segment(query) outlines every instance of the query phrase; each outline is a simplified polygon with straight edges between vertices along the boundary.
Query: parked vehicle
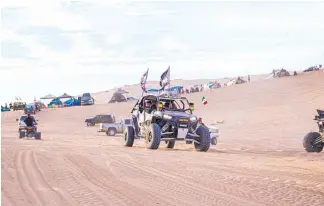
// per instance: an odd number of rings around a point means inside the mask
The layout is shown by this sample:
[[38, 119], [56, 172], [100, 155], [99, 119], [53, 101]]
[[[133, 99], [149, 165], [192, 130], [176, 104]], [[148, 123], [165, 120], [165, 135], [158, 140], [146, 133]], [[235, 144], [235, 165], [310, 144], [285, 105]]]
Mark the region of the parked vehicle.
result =
[[94, 100], [94, 99], [91, 95], [90, 93], [84, 93], [81, 98], [81, 103], [82, 107], [84, 105], [93, 105], [95, 101]]
[[98, 115], [94, 116], [96, 117], [86, 119], [85, 121], [87, 126], [95, 126], [95, 124], [104, 123], [115, 123], [115, 116], [112, 114], [102, 114]]
[[24, 102], [14, 102], [14, 104], [12, 106], [13, 111], [24, 110], [26, 103]]
[[211, 139], [211, 144], [213, 145], [217, 145], [217, 143], [219, 139], [220, 133], [219, 129], [216, 124], [212, 124], [207, 126], [209, 130]]
[[123, 133], [126, 127], [127, 128], [128, 126], [132, 126], [132, 119], [123, 119], [118, 123], [100, 123], [99, 130], [99, 132], [104, 132], [109, 136], [115, 136], [116, 134]]

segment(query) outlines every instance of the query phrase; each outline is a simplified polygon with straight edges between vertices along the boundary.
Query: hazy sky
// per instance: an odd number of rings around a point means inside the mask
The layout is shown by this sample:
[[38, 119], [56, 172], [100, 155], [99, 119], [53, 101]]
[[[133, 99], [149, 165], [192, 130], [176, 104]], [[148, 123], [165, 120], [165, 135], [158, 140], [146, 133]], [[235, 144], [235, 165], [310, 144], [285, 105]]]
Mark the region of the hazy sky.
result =
[[14, 96], [21, 96], [28, 101], [49, 93], [59, 95], [65, 92], [75, 95], [85, 92], [95, 92], [105, 90], [119, 85], [139, 83], [141, 75], [150, 67], [149, 80], [158, 80], [162, 72], [170, 65], [172, 79], [183, 79], [212, 78], [261, 73], [268, 73], [273, 69], [284, 67], [290, 70], [300, 70], [316, 64], [324, 64], [324, 3], [316, 2], [303, 3], [281, 2], [274, 3], [256, 2], [199, 2], [185, 1], [135, 2], [117, 3], [111, 0], [61, 1], [46, 0], [38, 1], [8, 1], [1, 11], [1, 60], [0, 64], [1, 90], [1, 102], [13, 100]]

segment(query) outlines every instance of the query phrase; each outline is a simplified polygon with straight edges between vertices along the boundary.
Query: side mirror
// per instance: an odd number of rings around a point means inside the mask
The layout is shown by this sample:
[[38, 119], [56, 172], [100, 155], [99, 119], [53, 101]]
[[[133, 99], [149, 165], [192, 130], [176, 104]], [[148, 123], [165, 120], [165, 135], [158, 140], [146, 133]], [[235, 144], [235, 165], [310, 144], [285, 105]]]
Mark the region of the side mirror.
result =
[[194, 103], [189, 103], [189, 109], [192, 111], [194, 111]]

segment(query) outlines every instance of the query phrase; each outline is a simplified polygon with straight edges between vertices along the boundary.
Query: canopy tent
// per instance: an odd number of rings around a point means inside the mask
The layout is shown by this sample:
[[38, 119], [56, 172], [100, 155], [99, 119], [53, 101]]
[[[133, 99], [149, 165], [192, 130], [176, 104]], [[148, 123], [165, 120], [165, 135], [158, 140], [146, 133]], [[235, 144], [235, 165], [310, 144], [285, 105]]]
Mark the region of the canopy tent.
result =
[[[170, 88], [165, 89], [164, 91], [179, 92], [182, 88], [183, 90], [183, 86], [177, 85], [175, 86], [174, 86]], [[162, 92], [164, 90], [160, 89], [149, 89], [145, 91], [148, 93]]]
[[57, 97], [53, 96], [55, 95], [49, 94], [45, 96], [40, 98], [41, 99], [53, 99]]
[[55, 105], [63, 105], [61, 100], [58, 98], [54, 98], [48, 105], [48, 107], [51, 107]]
[[124, 94], [120, 93], [118, 91], [114, 93], [111, 99], [108, 103], [123, 102], [127, 102], [127, 98]]
[[66, 93], [63, 94], [57, 98], [61, 98], [59, 99], [63, 98], [72, 98], [74, 96], [69, 95]]
[[115, 93], [125, 94], [129, 93], [129, 92], [121, 88], [119, 88]]
[[80, 101], [79, 98], [75, 98], [73, 97], [64, 102], [64, 106], [68, 106], [67, 107], [80, 105]]

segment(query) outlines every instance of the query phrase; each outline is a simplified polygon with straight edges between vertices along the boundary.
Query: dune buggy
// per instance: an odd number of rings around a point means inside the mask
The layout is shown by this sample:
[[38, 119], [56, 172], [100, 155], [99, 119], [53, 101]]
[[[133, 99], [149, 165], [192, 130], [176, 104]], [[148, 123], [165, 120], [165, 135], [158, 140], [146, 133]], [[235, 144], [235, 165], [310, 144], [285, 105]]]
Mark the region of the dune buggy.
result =
[[208, 128], [198, 123], [197, 117], [192, 114], [194, 108], [194, 104], [189, 102], [185, 97], [178, 98], [170, 97], [161, 97], [153, 95], [147, 95], [140, 98], [133, 108], [131, 112], [132, 113], [133, 125], [126, 127], [124, 132], [125, 142], [125, 146], [132, 147], [135, 139], [139, 139], [141, 138], [145, 139], [147, 149], [158, 149], [161, 141], [165, 142], [167, 148], [174, 148], [176, 141], [184, 141], [188, 144], [194, 143], [195, 149], [198, 151], [206, 151], [209, 149], [211, 140], [210, 133]]
[[319, 128], [319, 132], [311, 132], [309, 133], [304, 137], [303, 144], [304, 147], [307, 152], [320, 152], [323, 150], [324, 144], [324, 110], [321, 110], [317, 109], [318, 116], [317, 114], [314, 119], [317, 123]]

